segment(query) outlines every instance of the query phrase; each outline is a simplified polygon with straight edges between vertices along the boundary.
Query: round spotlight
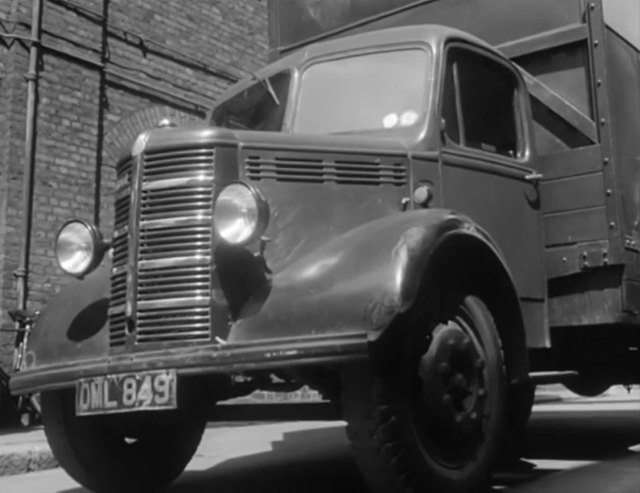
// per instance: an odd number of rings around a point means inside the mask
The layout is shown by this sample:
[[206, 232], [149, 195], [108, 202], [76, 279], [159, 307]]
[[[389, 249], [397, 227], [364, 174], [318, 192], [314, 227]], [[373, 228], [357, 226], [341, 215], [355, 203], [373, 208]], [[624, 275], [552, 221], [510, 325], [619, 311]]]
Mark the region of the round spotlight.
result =
[[56, 258], [60, 266], [66, 273], [75, 277], [81, 278], [90, 272], [98, 266], [106, 249], [101, 235], [95, 227], [83, 221], [77, 220], [73, 220], [66, 223], [59, 231], [56, 239], [55, 250]]

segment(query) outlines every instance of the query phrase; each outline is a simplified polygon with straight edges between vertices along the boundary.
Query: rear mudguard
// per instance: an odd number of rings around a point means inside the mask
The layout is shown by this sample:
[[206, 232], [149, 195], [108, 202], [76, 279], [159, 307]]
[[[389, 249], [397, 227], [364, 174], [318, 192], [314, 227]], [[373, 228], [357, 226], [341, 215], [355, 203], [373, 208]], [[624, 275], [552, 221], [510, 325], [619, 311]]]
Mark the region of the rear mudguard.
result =
[[[360, 334], [374, 340], [396, 316], [406, 311], [416, 299], [426, 266], [432, 252], [451, 235], [470, 235], [493, 251], [507, 272], [502, 256], [484, 232], [467, 218], [444, 210], [432, 209], [405, 212], [370, 222], [337, 237], [273, 275], [267, 292], [248, 301], [231, 325], [226, 341], [211, 342], [210, 353], [223, 351], [229, 368], [233, 367], [235, 353], [242, 355], [241, 347], [254, 346], [286, 347], [289, 340], [304, 341], [305, 347], [312, 348], [315, 340], [319, 348], [350, 334]], [[105, 260], [99, 268], [81, 281], [73, 281], [52, 300], [38, 319], [26, 357], [26, 374], [45, 374], [48, 368], [77, 368], [76, 378], [80, 378], [87, 372], [111, 371], [108, 336], [108, 308], [110, 264]], [[295, 355], [264, 350], [264, 367], [273, 367], [277, 357], [295, 359]], [[123, 358], [132, 363], [144, 355], [138, 352]], [[207, 346], [198, 346], [199, 352], [208, 352]], [[253, 361], [252, 368], [259, 368], [262, 363]], [[155, 361], [151, 366], [162, 366], [162, 361]]]

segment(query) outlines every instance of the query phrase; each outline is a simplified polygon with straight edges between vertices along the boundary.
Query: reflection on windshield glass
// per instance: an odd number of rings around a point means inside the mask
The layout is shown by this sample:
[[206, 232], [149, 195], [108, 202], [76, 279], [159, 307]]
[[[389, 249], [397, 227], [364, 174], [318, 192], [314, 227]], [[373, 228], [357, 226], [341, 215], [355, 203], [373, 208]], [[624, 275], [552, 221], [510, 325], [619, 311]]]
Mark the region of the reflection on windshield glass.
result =
[[411, 128], [421, 121], [426, 109], [427, 79], [430, 72], [431, 59], [428, 51], [417, 49], [409, 49], [356, 56], [318, 63], [308, 68], [303, 74], [301, 92], [294, 127], [295, 133], [327, 134], [398, 130]]
[[256, 83], [223, 103], [214, 109], [211, 121], [213, 126], [247, 130], [280, 131], [282, 127], [290, 79], [290, 72], [283, 72], [263, 80], [256, 79]]

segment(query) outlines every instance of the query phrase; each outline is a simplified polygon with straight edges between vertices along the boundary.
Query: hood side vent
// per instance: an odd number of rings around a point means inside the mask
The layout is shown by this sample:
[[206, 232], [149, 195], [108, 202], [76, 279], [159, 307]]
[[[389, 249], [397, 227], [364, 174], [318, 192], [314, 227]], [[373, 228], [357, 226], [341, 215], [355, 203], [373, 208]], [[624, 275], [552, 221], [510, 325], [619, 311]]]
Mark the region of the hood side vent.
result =
[[324, 159], [316, 156], [311, 157], [289, 154], [271, 153], [262, 155], [250, 154], [245, 157], [245, 167], [246, 175], [249, 180], [273, 180], [284, 182], [321, 183], [330, 182], [347, 185], [367, 185], [374, 186], [385, 185], [402, 186], [407, 183], [407, 166], [395, 157], [360, 157], [328, 156]]

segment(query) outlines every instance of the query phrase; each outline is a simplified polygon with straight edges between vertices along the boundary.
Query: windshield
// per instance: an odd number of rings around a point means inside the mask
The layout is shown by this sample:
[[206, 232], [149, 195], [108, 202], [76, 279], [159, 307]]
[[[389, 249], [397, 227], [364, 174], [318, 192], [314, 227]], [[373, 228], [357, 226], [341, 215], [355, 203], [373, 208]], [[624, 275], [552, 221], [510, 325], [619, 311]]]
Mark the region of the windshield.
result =
[[214, 108], [212, 115], [211, 122], [214, 126], [223, 127], [234, 129], [271, 131], [280, 131], [282, 127], [290, 80], [290, 72], [282, 72], [265, 79], [256, 79], [256, 83]]
[[425, 112], [428, 79], [431, 71], [431, 59], [429, 51], [418, 49], [404, 49], [349, 57], [322, 62], [312, 65], [303, 73], [297, 111], [292, 130], [297, 133], [323, 134], [380, 132], [387, 133], [416, 128], [423, 119]]

